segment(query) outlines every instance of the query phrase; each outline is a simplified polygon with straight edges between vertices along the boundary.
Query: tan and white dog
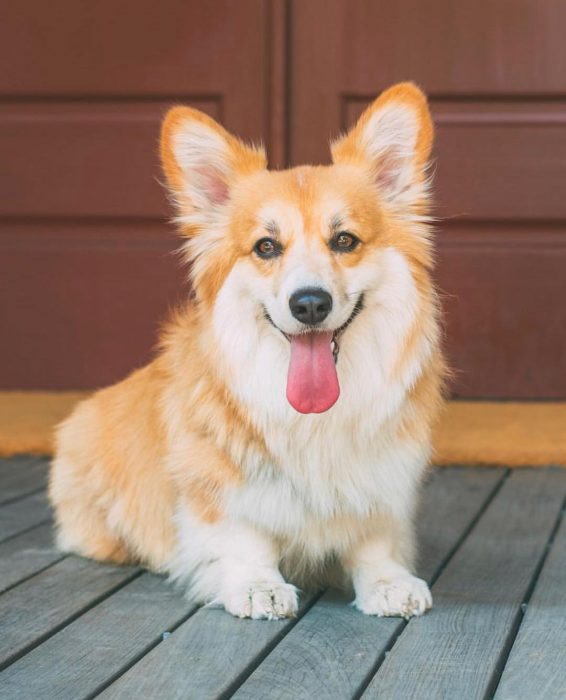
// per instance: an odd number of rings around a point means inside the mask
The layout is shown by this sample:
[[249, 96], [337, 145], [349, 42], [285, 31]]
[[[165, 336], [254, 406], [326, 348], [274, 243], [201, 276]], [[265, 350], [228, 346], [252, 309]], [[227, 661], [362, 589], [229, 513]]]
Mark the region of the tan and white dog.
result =
[[194, 601], [218, 603], [239, 617], [277, 618], [297, 613], [297, 586], [323, 580], [336, 570], [355, 588], [355, 605], [366, 614], [419, 616], [432, 605], [427, 584], [410, 573], [414, 555], [413, 522], [418, 488], [430, 456], [430, 426], [440, 404], [444, 366], [439, 346], [437, 297], [431, 280], [432, 252], [427, 220], [428, 198], [426, 171], [432, 140], [432, 125], [424, 94], [407, 82], [385, 91], [366, 111], [351, 132], [332, 145], [333, 165], [268, 172], [263, 151], [246, 146], [205, 115], [185, 106], [172, 109], [164, 120], [161, 145], [164, 170], [177, 205], [194, 295], [167, 326], [156, 359], [121, 382], [84, 401], [60, 427], [50, 483], [61, 549], [104, 561], [137, 562], [184, 583]]

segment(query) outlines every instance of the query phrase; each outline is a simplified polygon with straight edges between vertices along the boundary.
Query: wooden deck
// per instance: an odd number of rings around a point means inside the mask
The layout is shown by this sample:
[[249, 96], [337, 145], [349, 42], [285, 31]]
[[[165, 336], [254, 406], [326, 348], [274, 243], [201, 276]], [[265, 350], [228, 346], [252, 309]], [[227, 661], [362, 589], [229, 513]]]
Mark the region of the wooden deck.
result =
[[136, 568], [106, 566], [58, 553], [53, 547], [50, 514], [45, 495], [46, 460], [19, 458], [0, 461], [0, 698], [59, 698], [172, 698], [325, 699], [362, 698], [437, 699], [495, 698], [499, 700], [566, 698], [566, 524], [561, 520], [566, 492], [566, 470], [549, 469], [525, 470], [444, 468], [431, 475], [420, 514], [421, 550], [420, 574], [431, 583], [436, 607], [424, 617], [409, 621], [365, 617], [347, 604], [347, 598], [335, 591], [304, 597], [298, 619], [273, 622], [238, 620], [217, 609], [196, 609], [162, 579]]

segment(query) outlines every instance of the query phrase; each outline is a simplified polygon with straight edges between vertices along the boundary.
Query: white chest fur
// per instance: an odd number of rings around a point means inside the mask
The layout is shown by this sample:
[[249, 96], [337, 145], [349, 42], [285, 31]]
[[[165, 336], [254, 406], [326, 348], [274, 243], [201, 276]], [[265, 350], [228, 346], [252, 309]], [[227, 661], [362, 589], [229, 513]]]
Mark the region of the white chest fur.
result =
[[411, 516], [417, 483], [428, 457], [427, 449], [409, 441], [375, 450], [375, 442], [363, 450], [337, 445], [336, 435], [317, 441], [301, 452], [296, 449], [288, 451], [281, 466], [263, 465], [249, 473], [246, 484], [232, 491], [226, 501], [226, 512], [234, 518], [243, 519], [277, 536], [291, 546], [295, 543], [318, 552], [341, 551], [349, 546], [364, 521], [390, 517], [404, 519]]
[[318, 415], [300, 415], [292, 409], [285, 397], [289, 352], [287, 339], [258, 315], [258, 300], [251, 297], [242, 276], [236, 273], [226, 281], [215, 308], [215, 330], [226, 361], [224, 369], [228, 381], [273, 456], [273, 464], [267, 464], [258, 457], [231, 455], [246, 474], [246, 484], [229, 493], [225, 505], [229, 514], [258, 525], [283, 539], [303, 543], [308, 539], [316, 548], [337, 549], [349, 538], [347, 530], [358, 522], [374, 517], [389, 516], [407, 518], [413, 507], [415, 487], [428, 458], [428, 446], [397, 437], [398, 420], [409, 388], [419, 374], [430, 349], [425, 338], [403, 371], [396, 372], [397, 361], [417, 313], [416, 290], [405, 259], [391, 248], [382, 257], [379, 284], [365, 289], [366, 306], [343, 335], [337, 369], [341, 390], [339, 401], [328, 412]]

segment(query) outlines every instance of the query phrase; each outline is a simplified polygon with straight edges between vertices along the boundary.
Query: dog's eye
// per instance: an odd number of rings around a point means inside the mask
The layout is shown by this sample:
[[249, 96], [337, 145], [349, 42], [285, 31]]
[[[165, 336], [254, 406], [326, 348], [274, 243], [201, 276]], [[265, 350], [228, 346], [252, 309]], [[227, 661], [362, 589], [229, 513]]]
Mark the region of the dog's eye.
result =
[[260, 258], [267, 259], [277, 257], [282, 253], [282, 247], [276, 240], [266, 237], [257, 241], [254, 247], [255, 252]]
[[336, 234], [330, 241], [330, 245], [331, 249], [337, 252], [349, 252], [355, 249], [361, 241], [356, 236], [346, 231], [343, 231]]

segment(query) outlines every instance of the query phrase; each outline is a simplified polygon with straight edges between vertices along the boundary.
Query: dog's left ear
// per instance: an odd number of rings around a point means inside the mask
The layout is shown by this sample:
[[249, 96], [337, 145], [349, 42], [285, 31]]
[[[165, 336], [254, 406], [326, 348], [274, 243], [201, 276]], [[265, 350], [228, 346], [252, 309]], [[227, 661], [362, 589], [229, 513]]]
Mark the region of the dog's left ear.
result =
[[354, 164], [369, 168], [383, 200], [395, 205], [412, 207], [421, 203], [426, 196], [426, 170], [433, 140], [433, 126], [425, 95], [414, 83], [400, 83], [383, 92], [364, 112], [350, 132], [331, 145], [333, 163]]
[[266, 167], [265, 151], [248, 146], [230, 134], [219, 124], [207, 115], [195, 109], [181, 106], [172, 108], [165, 117], [161, 131], [161, 157], [163, 169], [170, 189], [180, 210], [182, 221], [189, 225], [188, 235], [214, 222], [230, 199], [232, 189], [239, 178]]

